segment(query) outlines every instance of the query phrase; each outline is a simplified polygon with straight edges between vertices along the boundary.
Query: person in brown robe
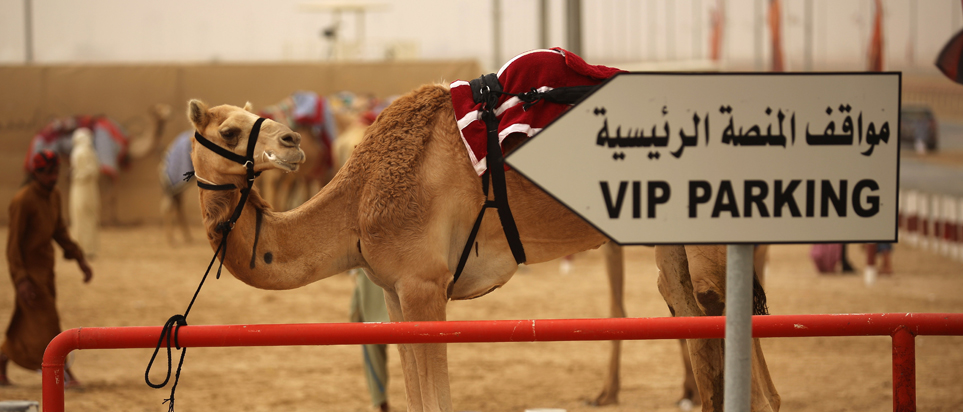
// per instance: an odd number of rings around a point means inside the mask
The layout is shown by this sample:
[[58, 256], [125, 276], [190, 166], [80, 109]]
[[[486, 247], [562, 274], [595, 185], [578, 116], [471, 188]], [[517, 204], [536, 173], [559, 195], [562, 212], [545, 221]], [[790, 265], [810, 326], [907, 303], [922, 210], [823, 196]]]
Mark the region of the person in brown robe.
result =
[[[17, 192], [10, 204], [9, 232], [6, 255], [10, 274], [16, 293], [16, 305], [6, 333], [6, 338], [0, 347], [0, 386], [11, 384], [7, 376], [7, 366], [10, 360], [22, 367], [32, 370], [40, 370], [45, 348], [54, 337], [61, 332], [59, 316], [57, 310], [54, 271], [55, 256], [52, 241], [56, 241], [63, 249], [65, 258], [76, 260], [83, 273], [85, 284], [91, 280], [93, 273], [81, 249], [70, 237], [61, 212], [61, 197], [56, 185], [59, 174], [59, 159], [55, 153], [45, 150], [33, 155], [28, 165], [31, 170], [31, 181]], [[65, 387], [78, 387], [79, 383], [73, 375], [69, 368], [65, 368]]]

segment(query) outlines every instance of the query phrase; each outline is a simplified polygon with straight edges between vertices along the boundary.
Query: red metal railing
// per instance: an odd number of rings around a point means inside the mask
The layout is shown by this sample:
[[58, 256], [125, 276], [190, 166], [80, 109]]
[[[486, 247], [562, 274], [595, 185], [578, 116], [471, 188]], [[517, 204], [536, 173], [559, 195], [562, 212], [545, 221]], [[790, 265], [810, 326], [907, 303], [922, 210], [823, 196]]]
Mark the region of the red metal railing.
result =
[[[382, 323], [344, 323], [184, 326], [179, 330], [179, 341], [182, 347], [278, 346], [410, 343], [449, 343], [676, 339], [701, 339], [724, 338], [725, 317], [691, 317], [687, 318], [642, 318], [596, 319], [469, 321]], [[891, 313], [887, 314], [786, 315], [753, 316], [753, 336], [760, 338], [784, 337], [851, 336], [893, 336], [893, 376], [894, 412], [916, 411], [915, 370], [915, 335], [963, 335], [963, 314], [913, 313]], [[46, 349], [43, 362], [43, 411], [48, 412], [62, 412], [64, 408], [63, 368], [67, 353], [76, 349], [155, 348], [162, 327], [99, 327], [68, 329], [53, 339]]]

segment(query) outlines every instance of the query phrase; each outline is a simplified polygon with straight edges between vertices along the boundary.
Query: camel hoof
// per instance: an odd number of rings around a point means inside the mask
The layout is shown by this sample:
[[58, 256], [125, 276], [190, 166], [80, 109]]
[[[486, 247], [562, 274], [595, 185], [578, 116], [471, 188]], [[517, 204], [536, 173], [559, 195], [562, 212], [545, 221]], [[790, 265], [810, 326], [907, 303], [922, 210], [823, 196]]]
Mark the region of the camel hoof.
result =
[[573, 264], [567, 259], [563, 259], [560, 264], [560, 268], [559, 269], [561, 274], [563, 275], [567, 275], [571, 273], [573, 269]]
[[618, 404], [618, 399], [607, 396], [603, 394], [599, 396], [593, 400], [585, 400], [586, 405], [594, 407], [598, 407]]
[[692, 411], [694, 407], [694, 403], [689, 399], [682, 399], [677, 402], [678, 409], [679, 408], [682, 412], [687, 412]]

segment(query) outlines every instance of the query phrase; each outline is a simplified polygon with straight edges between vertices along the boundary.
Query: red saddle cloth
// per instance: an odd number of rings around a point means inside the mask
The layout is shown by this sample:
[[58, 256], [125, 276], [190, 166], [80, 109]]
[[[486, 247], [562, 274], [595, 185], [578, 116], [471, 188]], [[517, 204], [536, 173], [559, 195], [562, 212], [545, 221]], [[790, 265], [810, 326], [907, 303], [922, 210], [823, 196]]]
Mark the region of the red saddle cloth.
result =
[[[600, 65], [590, 65], [578, 56], [560, 48], [533, 50], [519, 55], [510, 60], [496, 73], [504, 93], [518, 94], [528, 92], [534, 89], [543, 92], [561, 87], [596, 85], [624, 70]], [[486, 126], [479, 116], [484, 104], [474, 102], [469, 81], [457, 80], [450, 85], [455, 115], [462, 138], [476, 172], [481, 176], [487, 168]], [[495, 113], [500, 121], [498, 129], [499, 145], [512, 133], [522, 133], [531, 137], [568, 109], [570, 105], [540, 101], [525, 110], [519, 98], [503, 94], [499, 98]]]

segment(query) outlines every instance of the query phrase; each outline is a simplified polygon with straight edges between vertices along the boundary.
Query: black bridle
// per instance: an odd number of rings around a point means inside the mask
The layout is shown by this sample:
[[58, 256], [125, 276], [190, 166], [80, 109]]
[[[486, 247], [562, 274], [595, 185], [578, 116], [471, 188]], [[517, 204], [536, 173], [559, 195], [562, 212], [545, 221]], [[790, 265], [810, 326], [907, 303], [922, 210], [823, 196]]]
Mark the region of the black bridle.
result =
[[[218, 224], [218, 229], [223, 232], [226, 237], [238, 219], [253, 186], [254, 179], [260, 174], [254, 171], [254, 149], [258, 139], [261, 125], [266, 118], [259, 118], [254, 124], [250, 133], [248, 141], [246, 155], [242, 156], [227, 150], [205, 138], [205, 137], [195, 130], [194, 136], [197, 141], [205, 147], [219, 155], [225, 158], [246, 167], [247, 187], [241, 189], [241, 199], [229, 220]], [[218, 185], [206, 183], [198, 179], [197, 184], [200, 188], [209, 190], [220, 191], [237, 189], [237, 186], [233, 184], [224, 184]]]
[[[174, 395], [186, 352], [186, 348], [180, 347], [177, 338], [180, 326], [187, 326], [186, 318], [200, 291], [218, 255], [221, 255], [220, 264], [215, 277], [219, 279], [226, 256], [226, 245], [228, 236], [239, 218], [253, 187], [255, 178], [260, 174], [254, 170], [254, 149], [258, 139], [261, 126], [265, 118], [259, 118], [254, 124], [250, 133], [245, 156], [238, 155], [215, 144], [195, 130], [194, 136], [197, 141], [210, 150], [223, 157], [245, 167], [246, 173], [247, 186], [240, 188], [241, 197], [229, 220], [217, 224], [217, 230], [222, 233], [222, 239], [200, 283], [183, 315], [175, 315], [168, 319], [162, 331], [157, 345], [145, 372], [145, 380], [148, 386], [157, 389], [165, 387], [170, 378], [172, 357], [171, 349], [173, 340], [173, 345], [182, 351], [170, 397], [163, 402], [169, 402], [169, 411], [174, 412]], [[156, 385], [150, 381], [149, 373], [153, 363], [166, 338], [168, 367], [166, 377], [162, 383]], [[222, 191], [239, 189], [235, 184], [215, 184], [203, 182], [198, 177], [197, 184], [199, 188], [216, 191]], [[189, 172], [184, 180], [188, 180], [193, 173]], [[260, 224], [260, 215], [258, 220]]]

